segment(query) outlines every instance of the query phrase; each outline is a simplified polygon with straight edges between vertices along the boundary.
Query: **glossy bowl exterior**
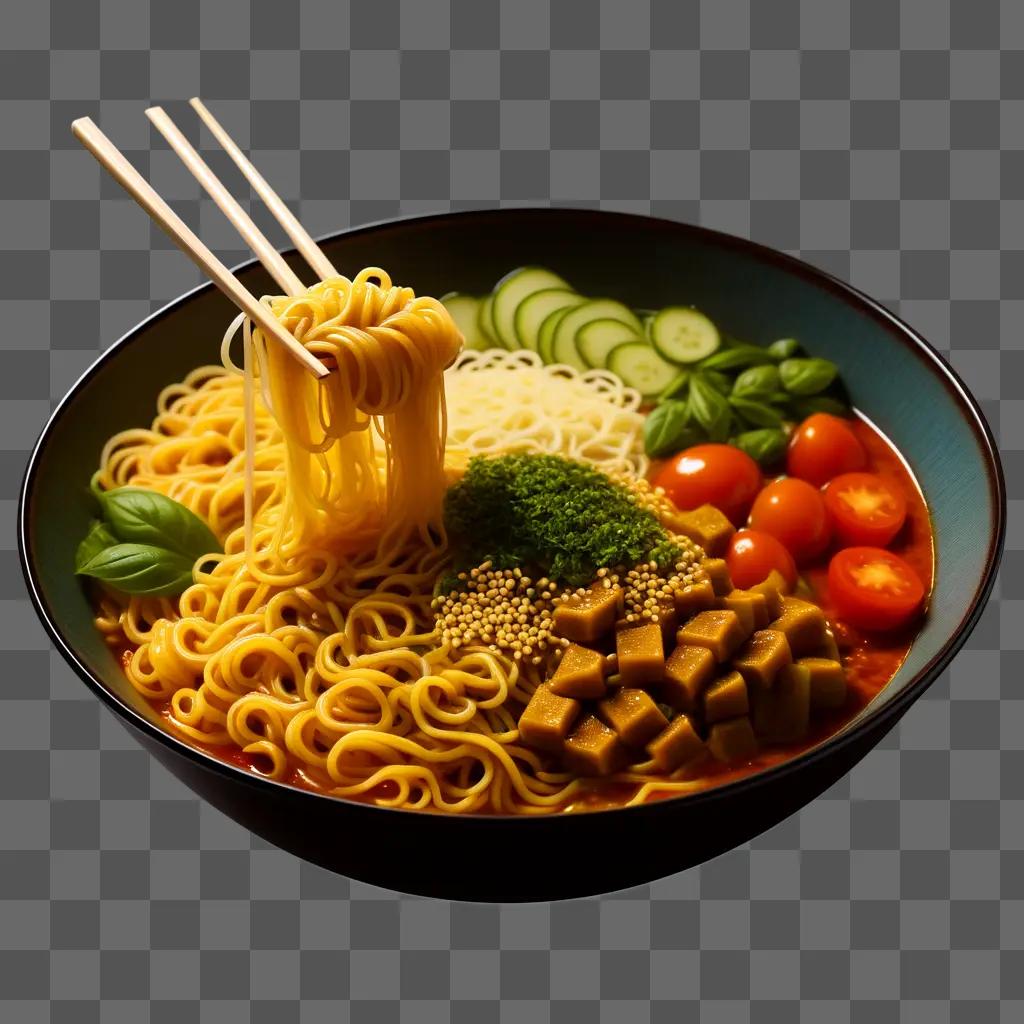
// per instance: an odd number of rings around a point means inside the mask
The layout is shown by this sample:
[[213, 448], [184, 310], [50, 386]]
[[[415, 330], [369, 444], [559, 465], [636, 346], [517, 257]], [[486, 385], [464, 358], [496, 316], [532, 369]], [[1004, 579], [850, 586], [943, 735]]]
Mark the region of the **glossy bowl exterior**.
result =
[[[705, 229], [630, 215], [580, 210], [486, 210], [409, 219], [344, 232], [322, 243], [342, 273], [375, 264], [423, 294], [484, 293], [510, 268], [532, 262], [551, 266], [584, 294], [613, 296], [641, 309], [683, 302], [696, 304], [729, 333], [759, 343], [790, 335], [839, 365], [854, 401], [900, 448], [922, 484], [933, 513], [937, 550], [937, 583], [928, 619], [899, 675], [846, 729], [796, 759], [723, 787], [641, 806], [578, 815], [465, 817], [385, 809], [297, 790], [221, 763], [163, 731], [156, 713], [137, 695], [95, 630], [84, 590], [72, 573], [73, 552], [92, 515], [87, 485], [105, 439], [118, 430], [151, 422], [157, 393], [198, 365], [217, 362], [219, 340], [234, 311], [212, 287], [202, 286], [155, 314], [101, 356], [55, 412], [30, 459], [22, 495], [19, 529], [23, 566], [34, 602], [57, 647], [91, 689], [166, 767], [214, 806], [270, 842], [339, 873], [381, 886], [450, 899], [509, 901], [578, 897], [640, 884], [701, 862], [751, 838], [787, 817], [844, 775], [890, 728], [947, 664], [978, 620], [991, 589], [1002, 545], [1005, 513], [1004, 487], [994, 442], [973, 400], [946, 364], [913, 332], [872, 301], [830, 277], [780, 253]], [[256, 293], [273, 290], [261, 267], [248, 265], [239, 274]]]

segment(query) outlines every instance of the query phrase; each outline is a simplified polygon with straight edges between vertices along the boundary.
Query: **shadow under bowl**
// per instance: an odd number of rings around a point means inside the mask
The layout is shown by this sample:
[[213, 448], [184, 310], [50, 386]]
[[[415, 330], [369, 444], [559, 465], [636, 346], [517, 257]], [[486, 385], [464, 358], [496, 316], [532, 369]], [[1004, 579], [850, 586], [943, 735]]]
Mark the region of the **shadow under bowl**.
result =
[[[220, 338], [235, 311], [212, 286], [199, 287], [145, 320], [103, 354], [58, 406], [31, 456], [20, 501], [19, 534], [22, 563], [33, 601], [58, 650], [95, 694], [163, 765], [215, 807], [270, 842], [314, 863], [365, 882], [411, 893], [453, 899], [497, 901], [550, 900], [590, 895], [641, 884], [712, 858], [780, 822], [834, 783], [874, 746], [941, 672], [975, 626], [992, 587], [1004, 534], [1005, 494], [996, 447], [976, 403], [950, 368], [920, 337], [876, 303], [840, 282], [784, 254], [706, 229], [638, 216], [574, 209], [475, 211], [407, 219], [341, 232], [322, 244], [342, 273], [377, 265], [421, 294], [485, 293], [507, 269], [532, 262], [551, 266], [584, 294], [612, 296], [640, 309], [692, 302], [733, 335], [758, 343], [792, 335], [839, 366], [854, 403], [898, 446], [917, 476], [933, 513], [938, 575], [929, 616], [897, 676], [848, 726], [809, 752], [771, 769], [699, 794], [586, 814], [516, 817], [447, 815], [386, 809], [300, 790], [270, 781], [218, 761], [165, 732], [154, 709], [134, 691], [95, 628], [87, 595], [72, 570], [74, 550], [93, 516], [87, 486], [105, 440], [120, 429], [151, 423], [158, 391], [199, 365], [217, 363]], [[246, 263], [237, 273], [255, 294], [276, 291], [260, 266]], [[309, 273], [292, 252], [287, 257], [300, 275]]]

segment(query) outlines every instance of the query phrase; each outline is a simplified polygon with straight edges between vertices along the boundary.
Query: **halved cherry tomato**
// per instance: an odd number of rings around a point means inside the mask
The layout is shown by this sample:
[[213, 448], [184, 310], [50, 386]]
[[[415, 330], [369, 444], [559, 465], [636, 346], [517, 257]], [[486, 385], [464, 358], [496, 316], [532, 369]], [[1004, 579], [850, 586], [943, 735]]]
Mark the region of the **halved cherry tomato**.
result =
[[884, 549], [873, 547], [850, 547], [840, 551], [832, 558], [828, 572], [828, 585], [830, 598], [840, 618], [853, 625], [867, 630], [890, 630], [905, 624], [920, 610], [925, 596], [924, 585], [914, 569], [903, 559]]
[[867, 456], [863, 446], [847, 422], [839, 417], [824, 413], [816, 413], [804, 420], [795, 431], [790, 441], [787, 456], [787, 470], [790, 475], [804, 480], [819, 487], [838, 474], [864, 469], [867, 463]]
[[809, 561], [824, 551], [829, 541], [831, 529], [823, 498], [819, 490], [803, 480], [791, 477], [783, 477], [769, 484], [757, 495], [750, 512], [749, 527], [770, 534], [784, 544], [798, 564]]
[[826, 486], [823, 493], [826, 508], [831, 517], [835, 534], [843, 546], [862, 545], [887, 546], [900, 530], [906, 518], [907, 504], [902, 494], [878, 475], [858, 472], [842, 474], [832, 479]]
[[703, 444], [686, 449], [669, 461], [654, 478], [655, 485], [663, 488], [670, 499], [682, 510], [692, 510], [704, 504], [710, 504], [718, 508], [737, 526], [742, 524], [762, 483], [761, 472], [756, 462], [740, 449], [724, 444]]
[[796, 586], [798, 576], [795, 562], [786, 547], [771, 534], [744, 528], [733, 535], [726, 555], [726, 559], [731, 579], [735, 587], [742, 589], [757, 585], [766, 579], [772, 570], [777, 570], [787, 581], [791, 589]]

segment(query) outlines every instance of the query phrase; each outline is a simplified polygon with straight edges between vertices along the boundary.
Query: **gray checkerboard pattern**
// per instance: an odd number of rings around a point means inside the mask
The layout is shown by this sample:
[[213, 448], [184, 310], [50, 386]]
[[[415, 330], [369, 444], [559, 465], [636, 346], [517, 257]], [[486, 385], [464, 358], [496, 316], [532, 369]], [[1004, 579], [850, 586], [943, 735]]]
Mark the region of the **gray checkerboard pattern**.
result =
[[[251, 0], [0, 0], [0, 290], [6, 322], [0, 340], [0, 1021], [18, 1024], [421, 1022], [753, 1022], [1007, 1022], [1024, 1020], [1024, 242], [1024, 2], [989, 0], [552, 0]], [[696, 870], [596, 901], [496, 907], [404, 898], [324, 873], [260, 842], [194, 798], [138, 749], [52, 652], [24, 596], [14, 548], [15, 498], [24, 458], [53, 403], [106, 344], [199, 278], [71, 139], [69, 121], [90, 113], [230, 263], [246, 254], [141, 116], [147, 102], [164, 102], [190, 124], [179, 102], [197, 91], [205, 97], [315, 233], [407, 212], [544, 203], [595, 205], [697, 221], [795, 252], [882, 299], [941, 348], [974, 390], [1000, 438], [1009, 477], [1010, 534], [1000, 586], [966, 650], [884, 744], [823, 798], [756, 841]], [[221, 155], [209, 159], [237, 187]]]

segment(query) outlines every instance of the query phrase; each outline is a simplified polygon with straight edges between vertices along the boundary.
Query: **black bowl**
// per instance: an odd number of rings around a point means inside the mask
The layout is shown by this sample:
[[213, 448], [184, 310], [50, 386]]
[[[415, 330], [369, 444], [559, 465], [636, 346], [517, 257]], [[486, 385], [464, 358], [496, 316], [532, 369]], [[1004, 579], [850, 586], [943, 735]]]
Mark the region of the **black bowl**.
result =
[[[421, 293], [485, 292], [507, 269], [530, 262], [551, 266], [586, 294], [613, 296], [641, 309], [682, 302], [698, 305], [734, 335], [757, 342], [796, 335], [814, 352], [838, 362], [855, 403], [897, 443], [918, 476], [932, 508], [937, 548], [937, 582], [928, 619], [898, 677], [852, 722], [832, 738], [793, 760], [719, 788], [640, 806], [574, 815], [465, 817], [379, 808], [276, 784], [217, 761], [164, 731], [155, 712], [133, 690], [93, 627], [88, 600], [72, 570], [74, 548], [92, 515], [86, 488], [104, 440], [119, 429], [151, 422], [158, 390], [200, 364], [217, 362], [219, 339], [234, 310], [211, 286], [200, 287], [150, 317], [100, 356], [56, 410], [31, 456], [21, 498], [19, 539], [24, 572], [37, 610], [58, 648], [80, 677], [162, 764], [213, 805], [261, 837], [319, 865], [367, 882], [403, 891], [452, 899], [514, 901], [578, 897], [640, 884], [699, 863], [751, 838], [787, 817], [839, 779], [872, 748], [943, 669], [974, 627], [991, 590], [1002, 546], [1005, 512], [1004, 486], [995, 445], [976, 404], [959, 379], [923, 340], [876, 303], [818, 270], [775, 251], [705, 229], [637, 216], [578, 210], [535, 209], [474, 212], [409, 219], [351, 230], [324, 240], [325, 250], [343, 273], [376, 264]], [[260, 267], [247, 263], [238, 274], [255, 293], [275, 290]]]

